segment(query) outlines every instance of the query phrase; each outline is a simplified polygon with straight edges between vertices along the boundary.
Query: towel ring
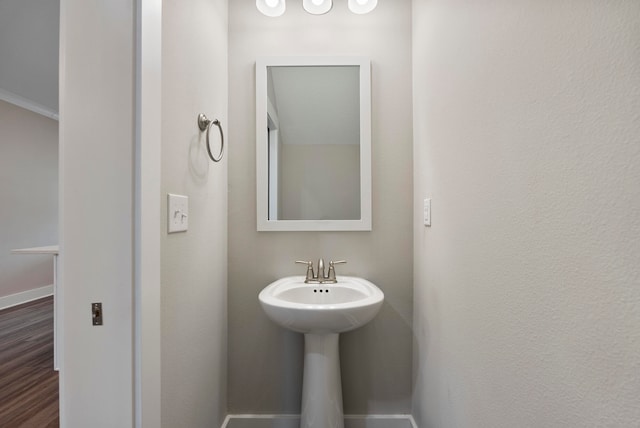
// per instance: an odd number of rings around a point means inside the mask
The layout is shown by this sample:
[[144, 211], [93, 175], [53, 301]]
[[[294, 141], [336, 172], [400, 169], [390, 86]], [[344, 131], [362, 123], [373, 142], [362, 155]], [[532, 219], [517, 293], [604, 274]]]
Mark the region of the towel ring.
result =
[[[218, 119], [211, 120], [206, 117], [206, 115], [202, 113], [198, 115], [198, 126], [201, 131], [206, 131], [206, 142], [208, 154], [211, 159], [215, 162], [219, 162], [223, 157], [224, 143], [224, 137], [222, 128], [220, 123]], [[210, 145], [210, 140], [209, 136], [212, 125], [216, 125], [219, 130], [221, 140], [221, 144], [220, 151], [217, 157], [214, 157], [211, 152]]]

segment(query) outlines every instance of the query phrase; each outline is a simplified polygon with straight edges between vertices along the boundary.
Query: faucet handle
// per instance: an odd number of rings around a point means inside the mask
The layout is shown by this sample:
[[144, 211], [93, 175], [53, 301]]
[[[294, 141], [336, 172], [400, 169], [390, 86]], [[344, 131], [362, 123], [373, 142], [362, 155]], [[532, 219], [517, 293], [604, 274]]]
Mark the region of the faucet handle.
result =
[[315, 278], [314, 272], [313, 269], [313, 262], [311, 261], [295, 261], [296, 264], [305, 264], [307, 265], [307, 269], [306, 274], [305, 283], [309, 283], [309, 282], [314, 280]]
[[337, 261], [330, 261], [328, 274], [327, 278], [327, 282], [335, 283], [337, 282], [334, 265], [337, 264], [343, 264], [348, 263], [344, 260], [341, 260]]

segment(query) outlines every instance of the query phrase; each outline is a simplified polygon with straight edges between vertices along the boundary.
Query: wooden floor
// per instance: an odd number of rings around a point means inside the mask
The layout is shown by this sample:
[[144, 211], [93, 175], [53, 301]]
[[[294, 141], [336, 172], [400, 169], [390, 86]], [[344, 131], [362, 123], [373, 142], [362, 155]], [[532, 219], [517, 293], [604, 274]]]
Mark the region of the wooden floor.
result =
[[0, 428], [59, 428], [58, 401], [58, 373], [53, 370], [53, 299], [49, 297], [0, 311]]

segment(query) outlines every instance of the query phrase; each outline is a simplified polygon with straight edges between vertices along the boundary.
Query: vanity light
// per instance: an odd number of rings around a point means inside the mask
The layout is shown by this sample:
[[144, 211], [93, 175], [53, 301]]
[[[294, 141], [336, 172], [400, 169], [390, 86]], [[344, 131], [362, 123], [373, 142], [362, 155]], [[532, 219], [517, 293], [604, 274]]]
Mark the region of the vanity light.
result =
[[317, 15], [324, 14], [328, 12], [332, 7], [332, 0], [303, 0], [303, 8], [309, 13]]
[[377, 5], [377, 0], [348, 0], [348, 6], [350, 10], [354, 13], [359, 14], [365, 14], [373, 10]]
[[[271, 17], [277, 17], [283, 15], [286, 9], [285, 0], [256, 0], [256, 6], [259, 11], [265, 15]], [[303, 0], [303, 7], [305, 11], [311, 14], [318, 15], [324, 14], [330, 11], [333, 5], [333, 0]], [[348, 0], [348, 6], [351, 12], [358, 14], [365, 14], [373, 10], [377, 6], [378, 0]]]
[[265, 15], [271, 17], [277, 17], [282, 15], [285, 11], [286, 7], [285, 0], [256, 0], [256, 6], [259, 11]]

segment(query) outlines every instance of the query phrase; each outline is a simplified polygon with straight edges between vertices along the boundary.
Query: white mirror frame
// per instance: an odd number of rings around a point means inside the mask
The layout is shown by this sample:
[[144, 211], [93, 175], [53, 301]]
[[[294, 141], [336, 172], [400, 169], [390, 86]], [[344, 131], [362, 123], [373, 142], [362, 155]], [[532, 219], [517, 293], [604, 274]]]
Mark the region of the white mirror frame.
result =
[[[263, 57], [256, 60], [256, 140], [257, 206], [257, 231], [372, 231], [371, 184], [371, 67], [369, 59], [362, 57]], [[270, 66], [359, 66], [360, 102], [360, 184], [361, 188], [360, 197], [361, 218], [357, 220], [269, 220], [268, 211], [268, 185], [269, 181], [267, 123], [268, 98], [267, 91], [267, 69]]]

